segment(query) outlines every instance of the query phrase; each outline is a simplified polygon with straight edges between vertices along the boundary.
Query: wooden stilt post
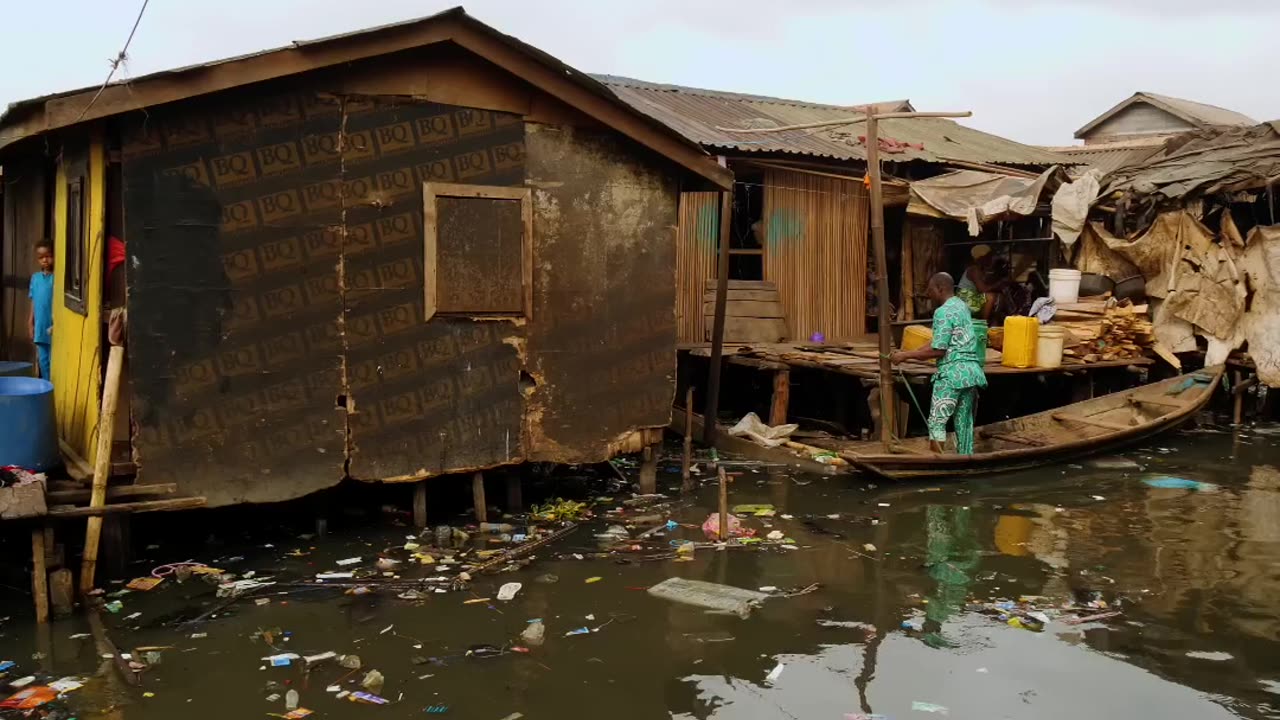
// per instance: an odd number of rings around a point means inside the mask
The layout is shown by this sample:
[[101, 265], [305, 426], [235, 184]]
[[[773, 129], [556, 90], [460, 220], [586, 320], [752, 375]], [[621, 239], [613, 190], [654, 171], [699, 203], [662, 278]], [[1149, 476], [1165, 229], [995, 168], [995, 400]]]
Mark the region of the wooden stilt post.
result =
[[482, 472], [475, 472], [472, 479], [473, 501], [475, 515], [477, 522], [487, 522], [487, 507], [485, 495], [484, 477]]
[[711, 350], [704, 421], [703, 443], [710, 446], [714, 444], [719, 403], [726, 308], [727, 302], [730, 232], [732, 221], [733, 196], [731, 191], [724, 191], [722, 197], [719, 225], [719, 248], [717, 266], [717, 277]]
[[773, 426], [785, 424], [788, 416], [790, 385], [790, 372], [788, 368], [775, 371], [773, 379], [773, 390], [769, 424]]
[[522, 483], [523, 477], [520, 471], [516, 470], [507, 474], [506, 479], [507, 513], [518, 513], [523, 511]]
[[[105, 504], [107, 484], [110, 473], [113, 432], [125, 347], [113, 344], [110, 348], [104, 381], [101, 408], [98, 423], [98, 439], [90, 504], [89, 508], [98, 508]], [[102, 523], [101, 516], [90, 516], [87, 522], [86, 534], [80, 580], [81, 594], [88, 594], [94, 587]]]
[[718, 474], [719, 506], [719, 540], [726, 541], [729, 535], [728, 510], [727, 475], [724, 467], [718, 467]]
[[[1242, 425], [1243, 415], [1244, 392], [1233, 392], [1234, 397], [1233, 416], [1233, 425], [1238, 426]], [[1242, 373], [1239, 371], [1234, 371], [1234, 377], [1233, 390], [1238, 390], [1242, 384]]]
[[683, 445], [682, 470], [682, 493], [692, 492], [693, 484], [691, 475], [692, 453], [692, 441], [693, 428], [692, 417], [693, 413], [692, 409], [694, 394], [694, 389], [691, 385], [686, 391], [685, 404], [685, 427]]
[[873, 245], [877, 284], [879, 373], [880, 439], [887, 453], [891, 448], [895, 422], [894, 391], [892, 369], [889, 357], [891, 350], [891, 328], [890, 324], [888, 271], [884, 227], [884, 215], [878, 135], [878, 120], [873, 113], [866, 118], [866, 143], [867, 167], [870, 178], [870, 227]]
[[641, 494], [651, 494], [656, 493], [657, 456], [652, 445], [646, 445], [642, 451], [642, 461], [639, 476], [639, 490]]
[[49, 573], [48, 585], [49, 601], [52, 608], [52, 614], [56, 617], [64, 617], [72, 614], [74, 607], [75, 592], [72, 571], [66, 568], [60, 568]]
[[32, 556], [33, 562], [32, 583], [36, 622], [40, 624], [47, 623], [49, 618], [48, 573], [46, 560], [45, 537], [43, 528], [34, 528], [31, 533], [32, 543]]
[[427, 482], [425, 479], [415, 482], [413, 490], [413, 521], [415, 527], [421, 529], [427, 527]]

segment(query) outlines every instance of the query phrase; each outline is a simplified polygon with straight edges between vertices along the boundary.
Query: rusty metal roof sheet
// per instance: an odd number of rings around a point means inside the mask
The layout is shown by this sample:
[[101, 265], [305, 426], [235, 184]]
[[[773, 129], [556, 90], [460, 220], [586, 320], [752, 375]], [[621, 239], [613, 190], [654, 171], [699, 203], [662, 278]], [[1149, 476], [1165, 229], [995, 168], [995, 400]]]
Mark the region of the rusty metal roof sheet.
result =
[[[742, 134], [717, 128], [766, 128], [842, 119], [865, 110], [866, 106], [838, 106], [778, 98], [654, 83], [611, 75], [594, 75], [624, 101], [705, 147], [739, 151], [785, 153], [847, 161], [866, 161], [865, 145], [858, 139], [865, 134], [864, 123], [766, 134]], [[941, 118], [887, 119], [880, 122], [881, 136], [906, 145], [923, 145], [923, 149], [908, 147], [899, 152], [882, 152], [882, 160], [944, 163], [948, 161], [1043, 166], [1064, 162], [1061, 156]], [[872, 103], [879, 111], [912, 110], [908, 100]]]
[[1096, 168], [1105, 175], [1124, 165], [1144, 159], [1157, 151], [1163, 145], [1164, 137], [1145, 138], [1141, 141], [1125, 141], [1078, 146], [1049, 147], [1044, 149], [1058, 153], [1066, 157], [1067, 161], [1081, 164], [1075, 169], [1082, 172], [1090, 168]]

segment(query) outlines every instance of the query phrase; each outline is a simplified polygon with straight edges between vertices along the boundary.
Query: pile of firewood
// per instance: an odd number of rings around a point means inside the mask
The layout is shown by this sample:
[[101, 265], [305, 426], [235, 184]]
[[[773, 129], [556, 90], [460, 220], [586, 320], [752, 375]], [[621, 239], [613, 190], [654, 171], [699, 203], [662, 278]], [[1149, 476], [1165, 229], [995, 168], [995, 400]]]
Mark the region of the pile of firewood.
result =
[[1154, 348], [1156, 341], [1153, 327], [1145, 304], [1135, 306], [1128, 300], [1119, 301], [1106, 297], [1082, 298], [1079, 303], [1060, 305], [1053, 321], [1065, 330], [1064, 355], [1086, 363], [1139, 358]]

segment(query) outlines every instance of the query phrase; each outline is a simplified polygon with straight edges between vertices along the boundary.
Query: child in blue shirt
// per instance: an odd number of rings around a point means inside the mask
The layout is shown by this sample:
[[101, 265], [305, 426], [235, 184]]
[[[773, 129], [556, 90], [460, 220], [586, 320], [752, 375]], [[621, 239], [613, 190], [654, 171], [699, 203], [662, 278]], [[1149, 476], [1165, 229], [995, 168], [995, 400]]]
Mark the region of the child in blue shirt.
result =
[[29, 291], [31, 306], [29, 317], [29, 329], [33, 341], [37, 349], [40, 377], [50, 381], [51, 341], [54, 275], [53, 277], [54, 259], [52, 243], [47, 239], [39, 242], [35, 250], [37, 262], [40, 269], [31, 277]]

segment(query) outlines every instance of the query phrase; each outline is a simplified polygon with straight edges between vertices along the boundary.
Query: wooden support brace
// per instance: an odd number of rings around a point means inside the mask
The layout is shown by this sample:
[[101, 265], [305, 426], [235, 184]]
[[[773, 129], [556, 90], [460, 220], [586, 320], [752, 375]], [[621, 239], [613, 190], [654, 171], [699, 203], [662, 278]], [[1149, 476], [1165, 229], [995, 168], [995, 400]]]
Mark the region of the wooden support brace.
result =
[[1052, 417], [1056, 420], [1062, 422], [1074, 422], [1114, 430], [1129, 430], [1134, 428], [1134, 425], [1125, 424], [1094, 419], [1092, 418], [1064, 413], [1055, 413]]
[[642, 460], [639, 477], [639, 490], [641, 494], [652, 494], [656, 492], [657, 472], [657, 456], [652, 445], [646, 445], [642, 451]]
[[474, 472], [472, 479], [473, 501], [475, 515], [477, 522], [487, 522], [487, 507], [485, 495], [484, 477], [482, 472]]
[[719, 523], [718, 534], [721, 541], [727, 540], [729, 534], [728, 511], [727, 476], [725, 469], [722, 467], [718, 467], [719, 499]]
[[[99, 429], [90, 502], [90, 509], [100, 509], [104, 506], [109, 475], [115, 416], [124, 356], [124, 346], [112, 345], [109, 352], [108, 362], [103, 385], [103, 393], [98, 425]], [[80, 580], [80, 591], [87, 595], [94, 587], [102, 523], [100, 513], [91, 513], [87, 524]]]
[[45, 537], [43, 528], [36, 528], [31, 531], [33, 565], [32, 580], [33, 596], [36, 622], [40, 624], [47, 623], [49, 618], [48, 575], [46, 560]]
[[507, 474], [506, 478], [507, 512], [514, 514], [522, 512], [524, 508], [522, 490], [522, 483], [523, 477], [518, 471], [514, 471]]
[[[82, 517], [99, 518], [103, 515], [117, 513], [169, 511], [204, 507], [208, 503], [204, 497], [192, 497], [161, 500], [140, 501], [98, 506], [61, 508], [51, 509], [47, 517], [64, 518], [75, 518]], [[82, 592], [84, 585], [84, 579], [82, 575], [81, 582]]]
[[788, 416], [790, 389], [790, 373], [789, 369], [775, 371], [773, 379], [773, 389], [769, 423], [772, 426], [785, 424]]
[[693, 413], [692, 408], [694, 393], [694, 389], [691, 385], [686, 391], [685, 406], [685, 423], [682, 464], [682, 492], [687, 493], [693, 491], [693, 483], [691, 475], [692, 453]]
[[413, 494], [413, 522], [415, 527], [420, 529], [427, 527], [427, 480], [421, 480], [414, 483]]

